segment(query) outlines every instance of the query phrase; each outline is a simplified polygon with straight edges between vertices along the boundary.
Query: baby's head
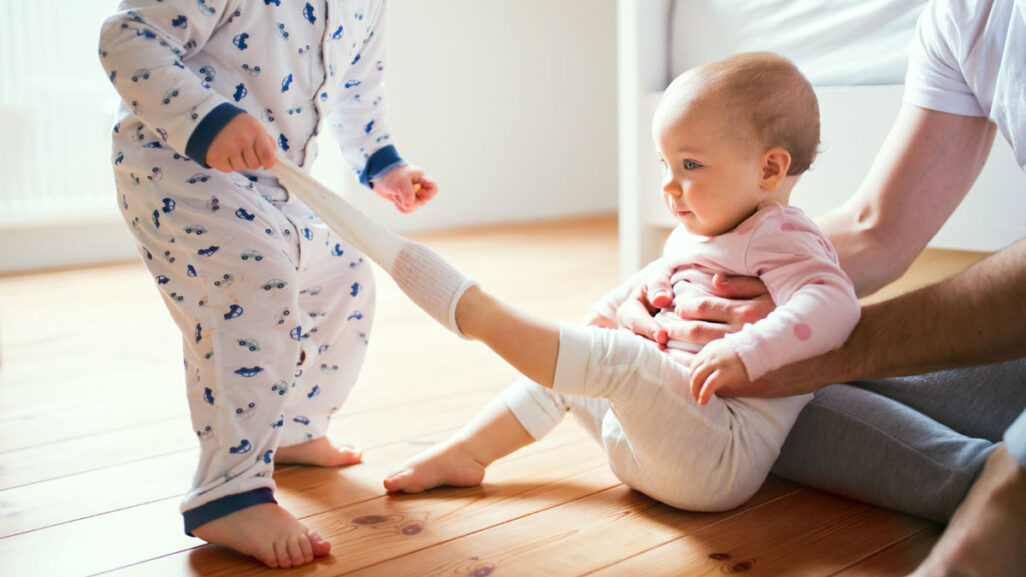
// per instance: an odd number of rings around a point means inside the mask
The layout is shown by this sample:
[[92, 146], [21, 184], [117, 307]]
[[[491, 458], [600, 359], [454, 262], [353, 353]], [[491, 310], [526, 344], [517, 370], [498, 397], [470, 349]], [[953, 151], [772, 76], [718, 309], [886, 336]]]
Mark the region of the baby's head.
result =
[[667, 206], [692, 233], [711, 236], [728, 231], [753, 213], [762, 201], [787, 202], [791, 189], [799, 176], [813, 163], [819, 143], [819, 116], [817, 99], [809, 83], [789, 60], [770, 53], [743, 53], [708, 63], [690, 70], [676, 78], [666, 90], [654, 117], [652, 134], [665, 166], [663, 190]]

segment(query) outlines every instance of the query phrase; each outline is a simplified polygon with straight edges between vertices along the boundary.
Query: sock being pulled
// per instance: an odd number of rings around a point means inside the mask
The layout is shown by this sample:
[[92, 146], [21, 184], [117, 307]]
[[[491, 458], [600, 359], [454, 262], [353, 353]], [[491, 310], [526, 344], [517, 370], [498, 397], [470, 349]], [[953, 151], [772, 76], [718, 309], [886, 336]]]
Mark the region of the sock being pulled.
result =
[[279, 154], [275, 165], [271, 170], [287, 190], [298, 197], [333, 230], [374, 261], [386, 271], [409, 298], [437, 321], [461, 337], [465, 337], [458, 327], [455, 317], [456, 306], [466, 290], [478, 283], [467, 278], [438, 254], [421, 244], [410, 241], [385, 229], [364, 215], [346, 201]]

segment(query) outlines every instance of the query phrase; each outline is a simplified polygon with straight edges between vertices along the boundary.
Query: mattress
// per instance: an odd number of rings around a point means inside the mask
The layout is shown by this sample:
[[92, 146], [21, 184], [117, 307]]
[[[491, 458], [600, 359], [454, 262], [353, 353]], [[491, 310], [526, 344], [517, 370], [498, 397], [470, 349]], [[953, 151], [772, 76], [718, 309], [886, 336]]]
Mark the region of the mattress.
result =
[[737, 52], [752, 51], [772, 51], [790, 58], [815, 86], [903, 84], [907, 64], [907, 47], [913, 36], [917, 19], [928, 0], [673, 0], [671, 7], [669, 64], [672, 77], [696, 65]]

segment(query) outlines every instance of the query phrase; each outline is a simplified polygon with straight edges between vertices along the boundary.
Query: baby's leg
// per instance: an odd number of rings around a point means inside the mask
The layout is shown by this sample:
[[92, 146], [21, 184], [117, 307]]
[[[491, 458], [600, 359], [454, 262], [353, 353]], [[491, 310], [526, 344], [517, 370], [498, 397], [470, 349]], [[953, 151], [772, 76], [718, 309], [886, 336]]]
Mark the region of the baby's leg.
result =
[[560, 422], [569, 410], [600, 443], [603, 415], [608, 411], [608, 405], [603, 399], [568, 398], [522, 377], [510, 386], [452, 438], [421, 453], [386, 478], [385, 487], [391, 492], [399, 491], [414, 493], [442, 485], [459, 486], [478, 485], [483, 479], [486, 467], [496, 460], [544, 437]]
[[498, 398], [494, 400], [450, 439], [426, 450], [386, 477], [384, 485], [389, 492], [399, 492], [416, 493], [439, 486], [472, 486], [480, 484], [484, 477], [486, 467], [496, 460], [535, 441], [502, 400]]

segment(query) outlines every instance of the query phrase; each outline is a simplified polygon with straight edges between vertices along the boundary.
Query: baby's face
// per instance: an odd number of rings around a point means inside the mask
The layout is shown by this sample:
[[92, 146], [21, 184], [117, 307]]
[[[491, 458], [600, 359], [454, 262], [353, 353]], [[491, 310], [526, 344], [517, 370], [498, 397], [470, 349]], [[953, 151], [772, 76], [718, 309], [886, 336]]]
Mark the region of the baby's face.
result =
[[690, 104], [682, 106], [664, 102], [657, 110], [653, 123], [653, 136], [663, 169], [662, 192], [665, 205], [678, 222], [682, 223], [690, 233], [705, 236], [714, 236], [728, 232], [754, 213], [764, 197], [760, 184], [762, 167], [760, 150], [754, 143], [748, 146], [741, 145], [746, 139], [728, 131], [739, 129], [730, 125], [720, 107], [714, 104]]

